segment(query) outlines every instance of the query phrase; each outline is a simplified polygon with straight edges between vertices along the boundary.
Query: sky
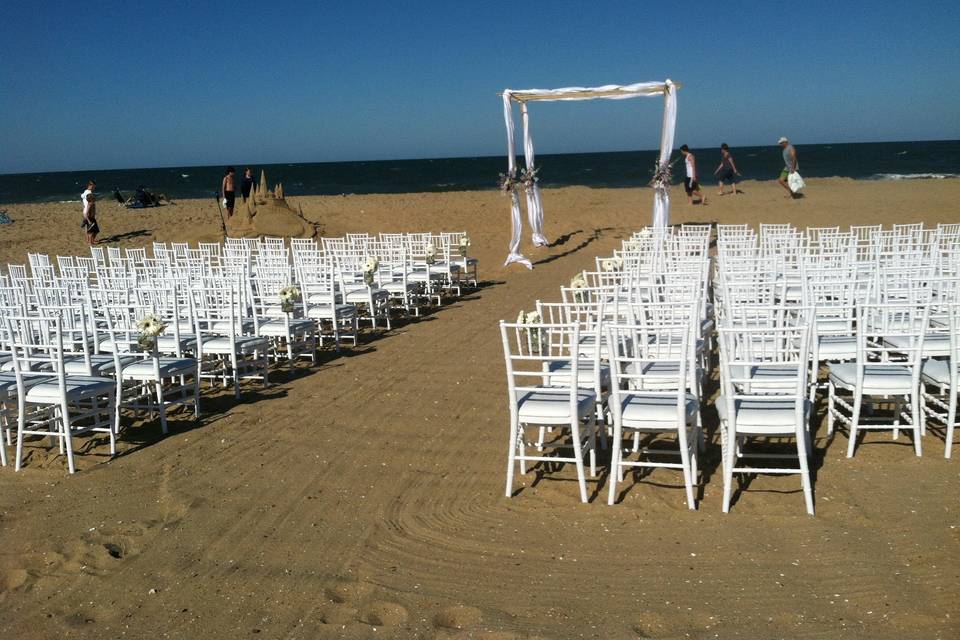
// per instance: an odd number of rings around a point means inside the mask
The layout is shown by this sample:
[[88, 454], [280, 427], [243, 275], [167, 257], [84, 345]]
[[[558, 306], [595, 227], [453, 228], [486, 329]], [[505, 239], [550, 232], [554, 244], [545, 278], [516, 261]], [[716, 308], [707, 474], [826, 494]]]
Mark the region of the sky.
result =
[[[468, 0], [315, 2], [6, 2], [0, 28], [0, 173], [94, 169], [499, 155], [506, 152], [499, 90], [591, 86], [669, 79], [680, 82], [676, 143], [695, 147], [771, 145], [783, 134], [796, 143], [960, 139], [960, 2], [710, 2], [582, 1], [473, 2]], [[532, 129], [538, 153], [654, 149], [658, 143], [663, 98], [530, 105]]]

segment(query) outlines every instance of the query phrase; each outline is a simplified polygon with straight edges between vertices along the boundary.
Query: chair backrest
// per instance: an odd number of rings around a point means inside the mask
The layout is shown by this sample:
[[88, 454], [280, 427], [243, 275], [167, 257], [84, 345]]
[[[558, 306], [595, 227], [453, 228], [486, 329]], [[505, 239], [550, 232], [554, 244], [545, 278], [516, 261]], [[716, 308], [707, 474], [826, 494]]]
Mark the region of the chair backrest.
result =
[[[520, 398], [524, 393], [541, 391], [548, 383], [552, 393], [567, 393], [570, 405], [570, 416], [577, 416], [579, 358], [570, 356], [573, 346], [579, 344], [580, 330], [576, 324], [508, 323], [501, 321], [500, 328], [506, 368], [511, 413], [516, 416]], [[557, 365], [569, 363], [564, 376], [550, 376], [548, 372]]]
[[[718, 328], [720, 349], [721, 388], [729, 419], [735, 423], [737, 402], [754, 400], [768, 400], [774, 395], [779, 400], [793, 403], [797, 429], [805, 428], [805, 415], [806, 389], [809, 369], [810, 335], [809, 324], [787, 327], [722, 327]], [[765, 367], [767, 371], [776, 370], [775, 382], [756, 374]]]
[[928, 331], [929, 309], [926, 304], [866, 304], [858, 306], [857, 323], [858, 375], [862, 377], [865, 366], [884, 368], [903, 366], [909, 367], [914, 378], [914, 389], [919, 378], [924, 340]]

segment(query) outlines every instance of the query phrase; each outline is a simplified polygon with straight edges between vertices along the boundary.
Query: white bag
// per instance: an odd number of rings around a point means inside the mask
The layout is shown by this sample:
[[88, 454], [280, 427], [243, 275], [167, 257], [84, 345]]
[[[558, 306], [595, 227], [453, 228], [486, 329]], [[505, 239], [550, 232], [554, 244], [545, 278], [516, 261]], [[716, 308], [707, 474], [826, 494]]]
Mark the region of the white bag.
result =
[[787, 180], [789, 188], [794, 193], [798, 193], [805, 188], [805, 183], [802, 178], [798, 172], [794, 171], [794, 172], [789, 173]]

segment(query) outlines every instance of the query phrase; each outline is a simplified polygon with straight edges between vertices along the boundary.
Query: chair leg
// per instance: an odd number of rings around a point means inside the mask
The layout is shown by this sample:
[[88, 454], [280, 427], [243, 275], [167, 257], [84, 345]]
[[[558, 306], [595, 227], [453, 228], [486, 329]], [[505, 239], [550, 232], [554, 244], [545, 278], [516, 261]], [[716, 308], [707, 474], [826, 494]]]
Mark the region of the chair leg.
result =
[[[110, 452], [111, 456], [116, 455], [116, 449], [117, 427], [116, 423], [114, 421], [117, 415], [115, 412], [111, 412], [109, 428]], [[105, 409], [109, 410], [109, 406], [118, 405], [116, 394], [112, 394], [108, 397]]]
[[71, 426], [67, 402], [64, 400], [61, 404], [61, 420], [63, 428], [63, 439], [65, 447], [68, 464], [69, 474], [75, 473], [75, 467], [73, 457]]
[[195, 419], [199, 419], [200, 415], [200, 364], [198, 361], [197, 368], [194, 373], [194, 407]]
[[25, 403], [19, 402], [17, 434], [15, 456], [15, 471], [19, 471], [21, 467], [23, 442], [26, 416], [25, 411]]
[[809, 452], [807, 449], [807, 440], [806, 429], [797, 433], [797, 447], [802, 484], [806, 506], [807, 513], [814, 516], [814, 510], [812, 488], [809, 467]]
[[690, 446], [687, 440], [686, 425], [678, 431], [678, 438], [680, 446], [680, 451], [688, 508], [692, 510], [696, 510], [696, 504], [693, 489], [693, 476], [692, 471]]
[[613, 505], [615, 502], [617, 486], [621, 469], [620, 465], [622, 457], [622, 429], [620, 425], [615, 422], [613, 428], [613, 434], [611, 444], [611, 459], [609, 476], [608, 501], [608, 505]]
[[833, 383], [828, 380], [828, 404], [827, 413], [828, 431], [827, 433], [828, 437], [832, 437], [834, 432], [834, 425], [835, 417], [834, 419], [835, 401], [835, 387]]
[[736, 438], [732, 429], [728, 425], [726, 439], [727, 445], [725, 454], [723, 457], [723, 476], [724, 484], [722, 510], [723, 513], [728, 513], [732, 492], [733, 469], [735, 462], [735, 456]]
[[164, 397], [162, 380], [158, 380], [155, 384], [155, 391], [158, 404], [158, 409], [161, 425], [162, 432], [165, 436], [168, 432], [166, 413], [166, 407], [164, 401]]
[[506, 489], [505, 494], [507, 498], [512, 497], [512, 491], [514, 471], [517, 448], [518, 431], [519, 426], [515, 418], [511, 417], [510, 431], [508, 453], [508, 463], [506, 479]]
[[956, 418], [957, 395], [952, 388], [950, 391], [951, 394], [949, 404], [946, 429], [945, 456], [947, 459], [951, 458], [952, 447], [952, 443]]
[[923, 424], [920, 418], [920, 398], [919, 393], [915, 392], [910, 396], [911, 408], [911, 415], [913, 426], [914, 447], [916, 456], [920, 457], [922, 454], [922, 442]]
[[589, 447], [590, 461], [590, 473], [592, 478], [596, 478], [596, 441], [597, 423], [594, 417], [591, 415], [588, 423], [589, 433], [587, 439], [587, 443]]
[[580, 436], [579, 420], [575, 418], [571, 422], [572, 439], [574, 446], [574, 455], [580, 491], [581, 502], [588, 503], [588, 498], [586, 489], [585, 472], [583, 461], [583, 453]]
[[859, 390], [855, 390], [854, 406], [851, 418], [851, 423], [849, 431], [849, 437], [847, 454], [847, 458], [852, 458], [855, 450], [859, 420], [862, 402], [862, 395]]

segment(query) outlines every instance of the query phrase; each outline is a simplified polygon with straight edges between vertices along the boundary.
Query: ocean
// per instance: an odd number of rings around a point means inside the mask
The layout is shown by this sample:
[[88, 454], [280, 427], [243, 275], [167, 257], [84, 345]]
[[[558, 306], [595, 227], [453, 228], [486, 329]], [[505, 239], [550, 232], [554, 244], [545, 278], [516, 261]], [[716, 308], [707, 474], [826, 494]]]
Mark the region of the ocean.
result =
[[[271, 186], [282, 182], [286, 196], [426, 192], [497, 189], [498, 174], [505, 171], [505, 156], [431, 159], [251, 165], [257, 182], [262, 169], [266, 171]], [[221, 182], [224, 166], [203, 166], [37, 173], [0, 175], [0, 203], [56, 202], [78, 199], [89, 178], [95, 179], [102, 199], [116, 188], [129, 196], [141, 184], [172, 199], [213, 197]], [[859, 180], [938, 179], [960, 176], [960, 141], [940, 141], [796, 145], [803, 177], [845, 177]], [[553, 187], [576, 185], [617, 188], [645, 186], [650, 179], [657, 152], [649, 151], [538, 155], [540, 186]], [[783, 165], [779, 146], [730, 148], [743, 179], [762, 180], [775, 179]], [[719, 163], [719, 148], [694, 149], [702, 183], [713, 184], [713, 171]], [[680, 182], [683, 172], [682, 161], [674, 165], [674, 182]], [[237, 162], [238, 184], [244, 164]], [[675, 150], [673, 160], [681, 157]]]

